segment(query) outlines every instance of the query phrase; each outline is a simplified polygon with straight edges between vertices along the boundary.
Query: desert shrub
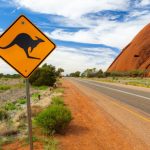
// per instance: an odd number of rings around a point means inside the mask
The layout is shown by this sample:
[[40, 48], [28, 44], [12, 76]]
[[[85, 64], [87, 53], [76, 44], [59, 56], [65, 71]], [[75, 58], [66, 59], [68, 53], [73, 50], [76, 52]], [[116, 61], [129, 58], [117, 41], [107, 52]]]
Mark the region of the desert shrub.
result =
[[0, 138], [0, 150], [5, 150], [1, 147], [4, 146], [2, 145], [9, 144], [14, 141], [14, 137], [12, 136], [7, 136], [4, 138]]
[[26, 103], [26, 99], [25, 98], [21, 98], [17, 100], [17, 103], [21, 104], [21, 105]]
[[10, 110], [15, 110], [17, 108], [15, 104], [11, 102], [7, 102], [4, 107], [5, 109], [5, 110], [9, 111]]
[[33, 93], [31, 97], [33, 101], [34, 100], [38, 99], [39, 95], [39, 93], [34, 93], [34, 95]]
[[73, 73], [70, 73], [70, 77], [80, 77], [81, 72], [79, 71], [77, 71]]
[[129, 73], [131, 77], [142, 77], [144, 75], [145, 71], [141, 70], [133, 70], [129, 71]]
[[48, 86], [33, 86], [34, 89], [41, 90], [47, 90], [48, 88]]
[[64, 106], [64, 102], [62, 97], [56, 96], [57, 97], [53, 97], [52, 100], [51, 104], [54, 105], [60, 105]]
[[108, 77], [112, 75], [110, 75], [111, 73], [106, 71], [105, 73], [104, 71], [104, 77]]
[[145, 70], [133, 70], [129, 71], [116, 71], [106, 72], [104, 73], [105, 77], [143, 77], [146, 72]]
[[45, 109], [45, 110], [38, 114], [36, 118], [35, 119], [35, 123], [39, 126], [44, 129], [47, 134], [52, 134], [56, 132], [57, 133], [61, 133], [68, 125], [72, 119], [71, 111], [67, 108], [61, 105], [51, 105], [51, 106]]
[[[38, 137], [34, 136], [32, 136], [32, 140], [33, 142], [37, 142], [39, 140]], [[30, 143], [29, 138], [30, 137], [25, 137], [25, 139], [24, 139], [26, 144], [29, 144]]]
[[8, 90], [12, 87], [5, 85], [0, 85], [0, 90], [4, 91], [7, 90]]
[[0, 109], [0, 121], [1, 121], [8, 118], [8, 114], [6, 110], [2, 109]]
[[58, 141], [52, 137], [48, 138], [50, 139], [45, 139], [44, 142], [44, 150], [57, 150], [58, 148]]
[[52, 90], [54, 91], [52, 92], [59, 93], [64, 93], [64, 89], [62, 88], [57, 88]]
[[45, 64], [40, 68], [39, 68], [36, 70], [34, 72], [29, 79], [29, 81], [32, 85], [37, 86], [53, 86], [56, 81], [57, 76], [56, 75], [56, 71], [54, 66]]
[[10, 75], [12, 74], [7, 74], [5, 75], [1, 73], [0, 76], [0, 78], [4, 77], [2, 78], [8, 78], [6, 79], [11, 78], [20, 78], [22, 77], [18, 74], [14, 74]]

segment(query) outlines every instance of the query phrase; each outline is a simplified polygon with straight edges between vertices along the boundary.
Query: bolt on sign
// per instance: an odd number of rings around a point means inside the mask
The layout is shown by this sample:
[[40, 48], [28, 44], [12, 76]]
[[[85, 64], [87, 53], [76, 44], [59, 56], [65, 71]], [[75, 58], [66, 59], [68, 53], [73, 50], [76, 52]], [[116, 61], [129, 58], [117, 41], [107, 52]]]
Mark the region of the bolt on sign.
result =
[[0, 57], [12, 67], [25, 78], [28, 78], [32, 73], [56, 47], [54, 43], [45, 35], [30, 21], [25, 16], [21, 15], [0, 37]]

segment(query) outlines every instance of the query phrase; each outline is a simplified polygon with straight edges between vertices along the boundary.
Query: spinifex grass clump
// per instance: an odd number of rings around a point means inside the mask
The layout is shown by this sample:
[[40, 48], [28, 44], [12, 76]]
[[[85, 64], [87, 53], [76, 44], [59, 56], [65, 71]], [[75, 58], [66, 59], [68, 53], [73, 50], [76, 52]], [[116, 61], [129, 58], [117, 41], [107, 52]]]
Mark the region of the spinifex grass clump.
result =
[[5, 85], [0, 85], [0, 90], [5, 91], [10, 89], [12, 87]]
[[17, 100], [17, 103], [22, 104], [20, 105], [26, 104], [26, 99], [25, 98], [21, 98]]
[[51, 104], [54, 105], [60, 105], [64, 106], [65, 105], [62, 97], [56, 96], [57, 97], [53, 97], [52, 100]]
[[62, 88], [57, 88], [52, 90], [54, 91], [52, 92], [59, 93], [64, 93], [64, 89]]
[[0, 121], [1, 121], [8, 118], [8, 114], [6, 110], [0, 108]]
[[40, 90], [47, 90], [48, 88], [48, 86], [31, 86], [35, 89]]
[[4, 107], [5, 110], [9, 111], [17, 109], [16, 105], [14, 104], [16, 103], [8, 102], [7, 102]]
[[57, 133], [62, 133], [64, 130], [68, 125], [72, 119], [71, 111], [66, 107], [61, 105], [52, 105], [50, 106], [39, 114], [35, 119], [36, 124], [45, 130], [47, 134], [52, 134], [56, 132]]
[[34, 100], [38, 99], [38, 98], [40, 94], [38, 93], [34, 93], [33, 95], [32, 93], [31, 99]]

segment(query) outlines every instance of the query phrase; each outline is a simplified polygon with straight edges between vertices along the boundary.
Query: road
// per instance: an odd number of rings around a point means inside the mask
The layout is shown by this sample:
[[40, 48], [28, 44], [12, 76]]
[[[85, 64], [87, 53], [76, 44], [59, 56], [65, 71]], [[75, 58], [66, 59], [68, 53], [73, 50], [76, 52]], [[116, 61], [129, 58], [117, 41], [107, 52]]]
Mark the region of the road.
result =
[[144, 112], [148, 114], [150, 114], [150, 92], [136, 90], [136, 89], [127, 88], [105, 83], [97, 82], [89, 80], [85, 80], [73, 79], [75, 80], [81, 84], [85, 86], [87, 86], [95, 90], [113, 98], [117, 100], [127, 104], [133, 106], [138, 109], [139, 109]]
[[111, 115], [115, 122], [116, 121], [117, 121], [121, 124], [126, 127], [126, 129], [133, 133], [136, 137], [140, 139], [150, 147], [150, 91], [143, 88], [141, 91], [141, 89], [137, 87], [123, 86], [118, 84], [105, 83], [89, 80], [73, 78], [67, 78], [67, 80], [71, 82], [83, 92], [89, 96], [93, 101], [101, 107], [98, 108], [102, 109], [110, 115]]

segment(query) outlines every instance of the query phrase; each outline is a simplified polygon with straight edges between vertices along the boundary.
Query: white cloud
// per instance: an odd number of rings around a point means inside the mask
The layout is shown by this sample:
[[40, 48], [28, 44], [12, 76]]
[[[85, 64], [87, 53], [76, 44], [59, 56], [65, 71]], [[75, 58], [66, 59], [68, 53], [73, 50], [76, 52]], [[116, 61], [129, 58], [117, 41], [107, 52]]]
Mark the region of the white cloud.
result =
[[95, 44], [99, 43], [99, 42], [96, 36], [94, 35], [92, 35], [92, 30], [90, 31], [91, 30], [86, 31], [88, 30], [81, 30], [77, 32], [67, 32], [60, 29], [53, 31], [49, 36], [55, 39], [57, 39], [65, 41], [71, 41], [85, 43], [93, 43], [91, 44], [97, 43]]
[[130, 13], [127, 18], [134, 17], [139, 17], [149, 14], [149, 10], [137, 11], [139, 10], [135, 10], [131, 12]]
[[[34, 11], [39, 12], [58, 15], [64, 16], [65, 18], [56, 18], [59, 24], [66, 26], [84, 27], [88, 29], [82, 29], [76, 32], [68, 32], [62, 29], [57, 29], [50, 33], [49, 34], [52, 38], [61, 40], [66, 41], [70, 41], [87, 43], [96, 44], [103, 44], [119, 48], [121, 49], [127, 45], [134, 37], [145, 25], [149, 23], [150, 17], [149, 11], [147, 10], [140, 11], [136, 10], [131, 11], [129, 15], [125, 17], [127, 18], [125, 22], [110, 21], [107, 17], [103, 17], [99, 19], [98, 18], [94, 20], [87, 17], [82, 17], [88, 13], [93, 13], [98, 11], [107, 10], [115, 10], [117, 9], [122, 10], [126, 9], [129, 10], [129, 0], [118, 0], [120, 1], [112, 0], [88, 0], [84, 1], [78, 0], [74, 1], [66, 0], [62, 0], [58, 2], [57, 0], [45, 0], [44, 2], [41, 0], [14, 0], [20, 6], [28, 8]], [[139, 5], [145, 5], [149, 4], [149, 0], [142, 0]], [[131, 17], [137, 17], [137, 19], [131, 19]], [[112, 14], [111, 18], [115, 17]]]
[[[120, 48], [121, 49], [127, 45], [134, 37], [145, 25], [149, 23], [150, 15], [150, 13], [139, 16], [136, 20], [132, 20], [124, 22], [120, 22], [110, 21], [105, 19], [101, 20], [94, 20], [95, 24], [92, 26], [91, 24], [91, 20], [89, 20], [89, 24], [86, 19], [88, 25], [89, 25], [89, 29], [84, 29], [80, 30], [77, 32], [67, 32], [63, 30], [59, 29], [54, 30], [53, 32], [49, 33], [49, 36], [55, 39], [57, 39], [65, 41], [70, 41], [87, 43], [96, 44], [103, 44], [108, 45], [114, 47]], [[135, 12], [134, 14], [132, 13], [130, 17], [133, 15], [134, 18]], [[84, 19], [82, 19], [82, 22], [84, 22]]]
[[128, 0], [73, 0], [75, 1], [67, 0], [37, 0], [14, 0], [14, 2], [20, 6], [25, 7], [33, 11], [38, 12], [50, 14], [54, 14], [64, 16], [70, 18], [79, 18], [83, 15], [88, 13], [95, 12], [103, 10], [111, 10], [122, 9], [126, 9], [128, 6]]
[[[57, 68], [60, 67], [65, 69], [65, 74], [72, 73], [70, 72], [75, 72], [76, 70], [83, 71], [87, 68], [91, 68], [96, 67], [94, 68], [106, 70], [110, 64], [113, 60], [114, 59], [113, 56], [117, 54], [112, 50], [108, 48], [77, 48], [61, 47], [57, 47], [52, 53], [42, 64], [46, 63], [51, 64], [57, 67]], [[10, 66], [1, 59], [0, 60], [0, 73], [11, 74], [16, 73]]]
[[[127, 45], [133, 38], [145, 25], [149, 23], [150, 17], [149, 11], [145, 10], [141, 11], [135, 10], [131, 11], [129, 7], [129, 0], [76, 0], [74, 1], [66, 0], [13, 0], [17, 6], [17, 8], [24, 7], [36, 12], [48, 14], [60, 15], [53, 19], [53, 21], [58, 22], [60, 25], [70, 27], [84, 27], [87, 29], [82, 29], [78, 31], [74, 32], [70, 32], [62, 29], [56, 29], [50, 33], [45, 33], [51, 38], [58, 39], [64, 41], [70, 41], [86, 43], [97, 44], [103, 44], [119, 48], [121, 49]], [[96, 67], [97, 69], [101, 68], [104, 70], [106, 70], [113, 60], [113, 56], [116, 55], [115, 52], [110, 49], [106, 48], [75, 48], [63, 47], [59, 47], [44, 61], [46, 62], [65, 69], [67, 73], [73, 72], [77, 70], [82, 71], [86, 68], [91, 68]], [[84, 16], [89, 13], [94, 13], [103, 10], [130, 10], [130, 14], [126, 18], [125, 22], [110, 21], [106, 16], [94, 19], [94, 20], [89, 17]], [[0, 59], [0, 72], [9, 73], [13, 73], [14, 71], [8, 65], [4, 63]], [[149, 4], [150, 0], [142, 0], [137, 7], [145, 6]], [[109, 18], [113, 19], [117, 17], [110, 14]], [[43, 26], [42, 22], [40, 25]]]
[[140, 4], [143, 5], [150, 5], [150, 0], [142, 0]]
[[[94, 68], [106, 70], [107, 68], [113, 60], [112, 56], [110, 55], [116, 55], [115, 52], [110, 49], [106, 48], [107, 49], [103, 48], [75, 48], [63, 47], [59, 47], [45, 60], [44, 64], [46, 62], [55, 66], [64, 68], [66, 74], [77, 71], [77, 70], [82, 71], [83, 71], [87, 68], [91, 68], [96, 67]], [[90, 50], [94, 52], [92, 53], [98, 56], [93, 56], [89, 54], [90, 55], [86, 55], [84, 54], [88, 54], [89, 49]], [[96, 51], [100, 51], [98, 52], [96, 54]], [[85, 53], [84, 53], [81, 52], [84, 51]]]
[[0, 30], [0, 36], [3, 32], [3, 29], [1, 27]]
[[8, 74], [12, 74], [17, 73], [13, 70], [15, 69], [13, 69], [6, 63], [0, 58], [0, 73]]
[[[13, 70], [15, 69], [13, 69], [6, 63], [1, 59], [1, 56], [0, 58], [0, 73], [10, 74], [17, 73]], [[3, 30], [1, 27], [0, 30], [0, 36], [3, 32]]]

